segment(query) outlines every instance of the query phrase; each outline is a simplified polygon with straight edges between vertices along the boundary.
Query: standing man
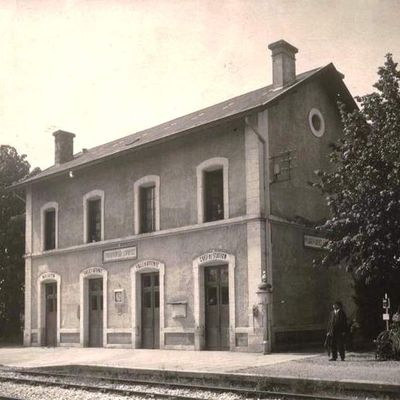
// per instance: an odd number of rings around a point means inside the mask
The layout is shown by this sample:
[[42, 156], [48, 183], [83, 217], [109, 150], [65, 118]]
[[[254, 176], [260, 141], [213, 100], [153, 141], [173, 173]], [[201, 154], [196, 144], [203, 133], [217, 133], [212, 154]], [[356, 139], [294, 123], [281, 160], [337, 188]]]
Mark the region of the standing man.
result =
[[337, 361], [338, 350], [342, 361], [346, 360], [345, 359], [345, 342], [347, 331], [347, 318], [342, 305], [341, 301], [336, 301], [333, 305], [333, 309], [330, 314], [328, 323], [327, 332], [327, 336], [330, 336], [331, 340], [332, 356], [329, 361]]

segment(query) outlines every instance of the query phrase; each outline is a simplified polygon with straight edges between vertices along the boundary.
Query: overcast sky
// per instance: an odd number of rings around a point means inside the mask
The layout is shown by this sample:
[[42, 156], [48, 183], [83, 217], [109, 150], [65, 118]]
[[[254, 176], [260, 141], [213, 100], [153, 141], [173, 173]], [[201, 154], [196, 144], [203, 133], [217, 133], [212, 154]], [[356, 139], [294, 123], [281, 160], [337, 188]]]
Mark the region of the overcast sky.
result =
[[45, 168], [54, 163], [54, 147], [52, 131], [62, 129], [76, 133], [75, 152], [98, 145], [261, 87], [271, 83], [271, 60], [267, 44], [284, 38], [299, 49], [297, 56], [297, 73], [333, 62], [338, 70], [345, 74], [345, 82], [353, 95], [362, 95], [372, 91], [378, 66], [383, 64], [386, 52], [392, 52], [396, 61], [400, 61], [400, 0], [164, 0], [0, 0], [0, 143], [12, 145], [21, 153], [27, 154], [30, 165]]

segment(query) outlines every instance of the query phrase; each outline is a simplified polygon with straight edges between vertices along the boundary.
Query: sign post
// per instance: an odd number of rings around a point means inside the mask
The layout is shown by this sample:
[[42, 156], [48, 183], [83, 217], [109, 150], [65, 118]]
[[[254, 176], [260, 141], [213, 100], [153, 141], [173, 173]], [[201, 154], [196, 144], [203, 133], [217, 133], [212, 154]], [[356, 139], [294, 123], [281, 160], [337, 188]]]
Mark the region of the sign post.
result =
[[383, 315], [383, 319], [386, 323], [386, 329], [388, 332], [389, 328], [389, 316], [390, 302], [390, 298], [388, 298], [387, 293], [385, 293], [385, 297], [381, 300], [383, 300], [383, 309], [385, 309], [385, 313]]

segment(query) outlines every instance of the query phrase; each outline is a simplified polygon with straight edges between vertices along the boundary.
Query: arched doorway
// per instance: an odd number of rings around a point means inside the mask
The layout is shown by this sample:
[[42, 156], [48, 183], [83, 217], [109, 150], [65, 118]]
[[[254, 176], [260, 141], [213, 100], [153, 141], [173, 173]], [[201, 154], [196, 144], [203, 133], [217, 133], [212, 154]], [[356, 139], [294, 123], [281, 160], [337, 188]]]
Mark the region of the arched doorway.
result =
[[194, 296], [194, 314], [196, 327], [195, 332], [195, 350], [207, 349], [214, 350], [234, 350], [235, 344], [235, 256], [219, 250], [211, 250], [193, 260]]
[[54, 347], [60, 344], [60, 301], [61, 279], [59, 274], [51, 272], [42, 273], [38, 278], [38, 345]]
[[80, 342], [82, 347], [105, 347], [107, 340], [106, 334], [107, 330], [107, 303], [108, 271], [101, 267], [92, 267], [84, 269], [80, 274]]
[[137, 262], [131, 269], [132, 299], [132, 343], [134, 348], [164, 348], [164, 338], [163, 334], [164, 326], [164, 283], [165, 265], [159, 261], [150, 259]]

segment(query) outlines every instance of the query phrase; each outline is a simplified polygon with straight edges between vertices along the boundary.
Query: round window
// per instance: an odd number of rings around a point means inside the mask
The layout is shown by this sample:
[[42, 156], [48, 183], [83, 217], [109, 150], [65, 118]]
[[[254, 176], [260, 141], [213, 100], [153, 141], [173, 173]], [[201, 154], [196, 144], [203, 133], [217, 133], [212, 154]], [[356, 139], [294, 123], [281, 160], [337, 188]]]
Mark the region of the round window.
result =
[[318, 109], [314, 108], [312, 109], [311, 109], [308, 116], [308, 120], [310, 128], [313, 134], [317, 137], [322, 137], [325, 131], [325, 122], [323, 117], [321, 113]]

